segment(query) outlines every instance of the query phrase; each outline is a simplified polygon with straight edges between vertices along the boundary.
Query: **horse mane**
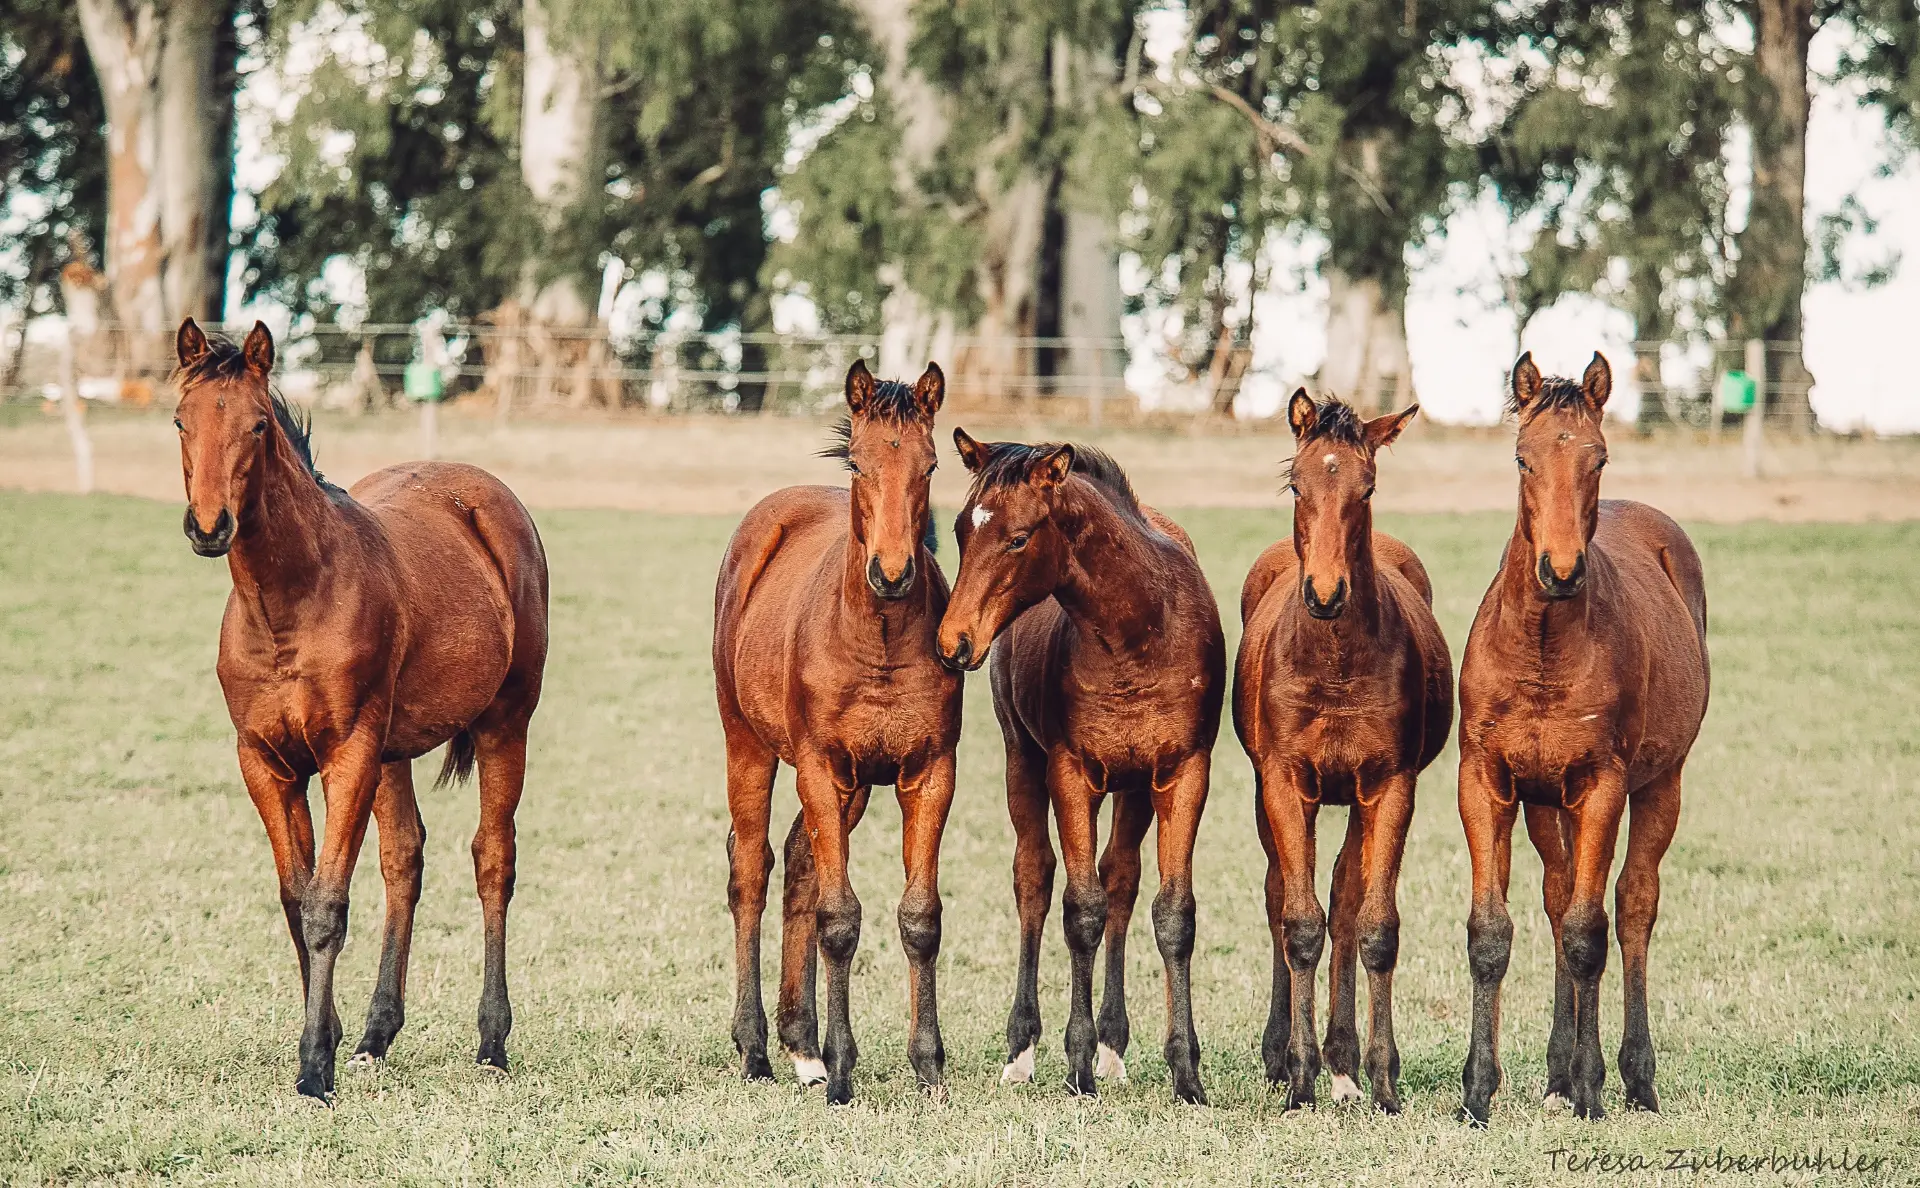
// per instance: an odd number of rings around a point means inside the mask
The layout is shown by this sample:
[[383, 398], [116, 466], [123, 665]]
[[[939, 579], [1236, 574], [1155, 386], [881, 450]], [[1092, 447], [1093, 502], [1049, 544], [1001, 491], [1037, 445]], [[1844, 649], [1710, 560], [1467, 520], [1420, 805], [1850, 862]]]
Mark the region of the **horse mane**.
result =
[[1543, 377], [1540, 395], [1523, 408], [1510, 383], [1505, 404], [1505, 414], [1512, 417], [1528, 419], [1545, 411], [1554, 410], [1581, 412], [1590, 411], [1582, 386], [1576, 381], [1560, 377]]
[[[919, 422], [922, 418], [912, 385], [897, 380], [876, 381], [867, 416], [901, 424]], [[849, 466], [852, 425], [850, 415], [842, 415], [830, 429], [833, 440], [819, 452], [819, 456], [836, 459]]]
[[[1060, 448], [1062, 443], [1037, 443], [997, 442], [984, 444], [988, 457], [975, 477], [970, 499], [993, 489], [1012, 486], [1024, 481], [1032, 465], [1040, 458]], [[1123, 468], [1109, 455], [1098, 448], [1068, 442], [1073, 450], [1072, 472], [1086, 478], [1109, 494], [1124, 509], [1143, 516], [1138, 498]]]
[[1293, 480], [1293, 469], [1301, 450], [1314, 443], [1335, 443], [1366, 450], [1365, 420], [1354, 408], [1336, 397], [1329, 396], [1317, 403], [1315, 424], [1306, 436], [1298, 440], [1294, 458], [1288, 460], [1283, 478], [1289, 486]]
[[[245, 378], [248, 366], [242, 347], [223, 334], [210, 333], [206, 335], [207, 351], [192, 364], [177, 368], [175, 381], [182, 384], [210, 382], [234, 382]], [[316, 467], [311, 442], [312, 427], [311, 416], [294, 408], [269, 384], [268, 393], [272, 414], [279, 429], [284, 434], [304, 468], [323, 488], [333, 487]]]

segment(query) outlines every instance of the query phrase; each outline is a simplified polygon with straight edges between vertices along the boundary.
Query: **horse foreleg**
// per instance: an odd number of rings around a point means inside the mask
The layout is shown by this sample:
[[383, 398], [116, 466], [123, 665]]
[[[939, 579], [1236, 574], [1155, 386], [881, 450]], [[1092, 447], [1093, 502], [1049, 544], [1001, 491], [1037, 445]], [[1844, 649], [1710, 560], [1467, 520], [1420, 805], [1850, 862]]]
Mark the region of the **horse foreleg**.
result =
[[334, 1003], [333, 983], [336, 962], [346, 936], [350, 882], [369, 822], [381, 771], [379, 737], [369, 730], [351, 736], [320, 771], [327, 807], [325, 830], [313, 875], [301, 900], [301, 923], [309, 953], [310, 969], [297, 1089], [303, 1095], [330, 1102], [335, 1088], [335, 1053], [341, 1038], [341, 1026]]
[[946, 1097], [944, 1078], [945, 1054], [938, 1021], [935, 965], [941, 942], [941, 902], [938, 884], [939, 850], [955, 788], [955, 759], [952, 751], [936, 756], [924, 769], [904, 779], [896, 790], [903, 814], [903, 858], [906, 884], [896, 912], [902, 947], [909, 964], [910, 1017], [908, 1054], [921, 1088], [938, 1098]]
[[[821, 1084], [826, 1080], [826, 1068], [820, 1057], [817, 1005], [818, 946], [815, 925], [819, 891], [804, 811], [796, 815], [783, 848], [782, 945], [777, 1023], [782, 1044], [793, 1063], [797, 1080], [803, 1085]], [[843, 810], [849, 835], [863, 817], [869, 801], [871, 786], [860, 786]]]
[[1357, 796], [1353, 813], [1363, 820], [1358, 881], [1363, 888], [1357, 916], [1357, 947], [1360, 964], [1367, 970], [1369, 985], [1369, 1027], [1365, 1063], [1374, 1106], [1391, 1115], [1400, 1112], [1397, 1084], [1400, 1062], [1394, 1036], [1392, 1006], [1393, 977], [1397, 962], [1400, 920], [1397, 905], [1397, 883], [1414, 804], [1415, 777], [1410, 773], [1396, 773], [1365, 797]]
[[515, 814], [524, 788], [526, 753], [526, 722], [524, 718], [476, 734], [480, 795], [479, 823], [471, 845], [477, 889], [483, 912], [484, 956], [482, 992], [478, 1012], [479, 1043], [475, 1063], [505, 1071], [508, 1066], [506, 1042], [513, 1023], [506, 976], [507, 912], [515, 888], [517, 857]]
[[1552, 1022], [1547, 1049], [1547, 1079], [1544, 1097], [1549, 1107], [1566, 1107], [1572, 1101], [1572, 1057], [1574, 1046], [1574, 990], [1562, 942], [1564, 921], [1571, 888], [1571, 875], [1567, 844], [1567, 818], [1564, 810], [1553, 806], [1529, 804], [1524, 808], [1527, 831], [1543, 863], [1542, 901], [1555, 938], [1555, 985]]
[[1141, 879], [1141, 844], [1153, 818], [1151, 798], [1134, 790], [1115, 796], [1110, 836], [1098, 868], [1108, 902], [1108, 915], [1104, 939], [1105, 978], [1097, 1027], [1096, 1077], [1124, 1082], [1127, 1076], [1124, 1061], [1131, 1039], [1125, 987], [1126, 941]]
[[386, 901], [386, 916], [380, 969], [363, 1036], [349, 1064], [370, 1066], [384, 1058], [404, 1022], [404, 994], [416, 907], [421, 893], [425, 828], [418, 810], [409, 760], [384, 765], [373, 803]]
[[1092, 1009], [1093, 962], [1107, 922], [1108, 900], [1097, 871], [1095, 830], [1100, 792], [1092, 786], [1080, 761], [1062, 748], [1050, 756], [1047, 781], [1057, 824], [1068, 881], [1063, 896], [1063, 921], [1066, 944], [1070, 955], [1070, 1004], [1064, 1043], [1068, 1066], [1067, 1087], [1073, 1094], [1097, 1095], [1094, 1068], [1097, 1038]]
[[1656, 1061], [1649, 1030], [1646, 985], [1646, 966], [1650, 939], [1658, 912], [1660, 888], [1659, 866], [1677, 828], [1681, 799], [1681, 773], [1677, 768], [1631, 796], [1628, 845], [1616, 886], [1616, 930], [1622, 955], [1625, 1005], [1619, 1064], [1629, 1108], [1658, 1111], [1654, 1081]]
[[1021, 938], [1016, 986], [1007, 1026], [1007, 1062], [1000, 1077], [1003, 1084], [1032, 1082], [1035, 1074], [1036, 1048], [1041, 1029], [1037, 981], [1039, 957], [1046, 918], [1050, 909], [1057, 858], [1050, 838], [1044, 754], [1011, 740], [1007, 746], [1006, 778], [1009, 815], [1016, 839], [1012, 875]]
[[1286, 1078], [1286, 1055], [1290, 1045], [1291, 1027], [1291, 974], [1285, 958], [1284, 939], [1284, 878], [1278, 850], [1265, 807], [1262, 776], [1256, 770], [1253, 808], [1257, 833], [1268, 862], [1264, 886], [1266, 910], [1273, 949], [1271, 994], [1268, 1020], [1263, 1032], [1261, 1050], [1269, 1085], [1279, 1085]]
[[819, 891], [816, 918], [818, 941], [827, 972], [826, 1032], [823, 1052], [827, 1075], [827, 1101], [834, 1105], [846, 1104], [852, 1097], [852, 1071], [858, 1057], [851, 1026], [849, 1011], [850, 973], [861, 930], [861, 906], [849, 882], [846, 804], [858, 789], [838, 786], [826, 757], [812, 753], [799, 755], [796, 781], [810, 839]]
[[1517, 805], [1505, 765], [1496, 757], [1463, 745], [1458, 784], [1458, 803], [1472, 867], [1471, 907], [1467, 925], [1469, 966], [1473, 982], [1472, 1017], [1468, 1056], [1463, 1069], [1462, 1120], [1483, 1126], [1488, 1121], [1492, 1096], [1500, 1085], [1499, 1034], [1500, 989], [1510, 961], [1513, 927], [1507, 904], [1511, 864], [1511, 840]]
[[1570, 813], [1573, 824], [1571, 839], [1571, 887], [1560, 947], [1565, 953], [1575, 996], [1575, 1038], [1572, 1065], [1573, 1106], [1576, 1116], [1594, 1120], [1605, 1116], [1602, 1096], [1606, 1071], [1599, 1038], [1599, 988], [1606, 961], [1608, 922], [1604, 907], [1604, 898], [1626, 800], [1623, 771], [1610, 767], [1588, 777], [1581, 788], [1569, 789]]
[[1282, 947], [1288, 967], [1290, 995], [1289, 1040], [1283, 1065], [1288, 1085], [1288, 1110], [1316, 1103], [1315, 1084], [1321, 1068], [1321, 1056], [1315, 1039], [1314, 998], [1316, 973], [1326, 938], [1326, 916], [1314, 893], [1317, 804], [1308, 800], [1301, 784], [1303, 773], [1275, 766], [1262, 773], [1262, 799], [1281, 868], [1282, 892]]
[[287, 777], [276, 762], [253, 750], [242, 740], [239, 749], [239, 765], [250, 796], [263, 823], [275, 863], [280, 900], [299, 965], [303, 1004], [310, 981], [310, 958], [301, 921], [301, 903], [313, 873], [315, 849], [311, 818], [307, 803], [308, 779]]
[[1193, 891], [1193, 850], [1209, 790], [1210, 753], [1189, 754], [1176, 768], [1170, 786], [1154, 785], [1153, 796], [1158, 825], [1157, 833], [1160, 886], [1152, 907], [1156, 941], [1165, 966], [1168, 1019], [1164, 1049], [1175, 1098], [1183, 1102], [1205, 1105], [1208, 1101], [1198, 1073], [1199, 1042], [1193, 1019], [1191, 996], [1191, 960], [1195, 942], [1196, 903]]
[[1327, 1031], [1321, 1050], [1331, 1078], [1332, 1098], [1336, 1104], [1359, 1099], [1360, 1052], [1356, 1020], [1357, 1010], [1357, 924], [1363, 891], [1362, 864], [1363, 813], [1357, 803], [1349, 810], [1346, 834], [1333, 869], [1329, 905], [1329, 1003]]
[[[732, 1026], [732, 1040], [742, 1060], [742, 1076], [748, 1080], [771, 1080], [773, 1076], [766, 1052], [767, 1029], [760, 982], [761, 931], [773, 854], [768, 841], [773, 781], [778, 762], [773, 753], [742, 727], [726, 731], [728, 804], [731, 824], [727, 839], [729, 870], [727, 901], [734, 925], [736, 989]], [[788, 879], [794, 878], [790, 865]]]

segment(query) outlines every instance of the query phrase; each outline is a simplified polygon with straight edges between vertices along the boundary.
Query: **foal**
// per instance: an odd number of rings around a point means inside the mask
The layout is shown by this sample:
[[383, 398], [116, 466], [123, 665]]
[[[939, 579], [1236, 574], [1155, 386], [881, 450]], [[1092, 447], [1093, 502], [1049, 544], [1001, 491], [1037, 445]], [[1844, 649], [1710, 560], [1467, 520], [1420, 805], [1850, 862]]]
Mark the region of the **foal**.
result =
[[[833, 451], [852, 473], [851, 490], [810, 485], [777, 491], [751, 509], [730, 541], [716, 588], [713, 656], [719, 711], [727, 748], [730, 876], [728, 897], [735, 924], [736, 1000], [732, 1034], [748, 1080], [772, 1078], [760, 986], [760, 928], [773, 854], [768, 840], [773, 781], [779, 761], [794, 767], [802, 811], [786, 844], [786, 901], [779, 1032], [803, 1084], [825, 1080], [830, 1104], [850, 1101], [856, 1049], [849, 1021], [849, 975], [861, 928], [861, 907], [847, 876], [848, 835], [865, 810], [872, 784], [895, 784], [903, 813], [906, 884], [897, 919], [909, 967], [910, 1059], [922, 1088], [944, 1095], [944, 1055], [936, 1010], [935, 963], [940, 943], [939, 848], [954, 789], [963, 679], [935, 662], [934, 634], [948, 591], [931, 549], [929, 481], [936, 464], [931, 425], [945, 393], [942, 372], [932, 364], [914, 385], [876, 382], [862, 361], [847, 375], [844, 444]], [[828, 971], [825, 1061], [815, 1034], [813, 956], [816, 929]]]
[[1355, 956], [1369, 973], [1370, 1018], [1365, 1066], [1376, 1107], [1398, 1114], [1398, 1054], [1392, 1031], [1391, 989], [1398, 948], [1397, 879], [1419, 775], [1443, 749], [1452, 721], [1451, 659], [1433, 612], [1431, 582], [1416, 555], [1399, 540], [1371, 528], [1376, 453], [1395, 439], [1419, 407], [1367, 422], [1335, 399], [1316, 406], [1302, 388], [1290, 401], [1289, 418], [1297, 446], [1288, 486], [1295, 498], [1292, 539], [1272, 545], [1256, 562], [1242, 590], [1243, 637], [1235, 673], [1234, 723], [1257, 773], [1256, 824], [1268, 856], [1267, 909], [1274, 945], [1272, 1000], [1262, 1048], [1270, 1082], [1288, 1081], [1288, 1108], [1313, 1103], [1321, 1056], [1314, 1046], [1314, 980], [1329, 922], [1314, 894], [1315, 821], [1321, 805], [1349, 805], [1348, 831], [1333, 873], [1331, 991], [1325, 1053], [1336, 1102], [1359, 1099]]
[[[333, 1000], [333, 970], [346, 934], [349, 883], [370, 818], [377, 820], [387, 907], [381, 968], [355, 1063], [382, 1061], [402, 1024], [404, 991], [425, 834], [412, 785], [411, 759], [449, 743], [442, 783], [480, 769], [480, 824], [471, 847], [486, 930], [478, 1062], [505, 1070], [511, 1017], [505, 977], [506, 917], [515, 877], [514, 813], [522, 793], [528, 724], [539, 699], [548, 640], [548, 572], [541, 542], [528, 513], [503, 483], [471, 465], [419, 462], [375, 472], [346, 492], [324, 481], [313, 467], [306, 430], [267, 385], [275, 353], [268, 328], [258, 323], [240, 348], [207, 336], [188, 318], [177, 335], [179, 402], [176, 417], [188, 505], [183, 528], [196, 554], [228, 558], [233, 584], [221, 630], [217, 672], [237, 734], [240, 771], [269, 836], [306, 997], [298, 1092], [330, 1101], [341, 1026]], [[307, 788], [318, 773], [328, 809], [317, 858]]]
[[[1021, 927], [1021, 955], [1002, 1082], [1031, 1081], [1040, 1026], [1037, 979], [1040, 940], [1051, 899], [1055, 857], [1047, 831], [1051, 800], [1069, 877], [1062, 907], [1073, 978], [1065, 1043], [1071, 1092], [1094, 1094], [1097, 1043], [1100, 1074], [1124, 1079], [1129, 1030], [1124, 983], [1124, 947], [1141, 875], [1140, 847], [1148, 826], [1157, 819], [1161, 888], [1152, 908], [1156, 939], [1166, 967], [1168, 1018], [1165, 1053], [1177, 1099], [1204, 1104], [1190, 997], [1190, 966], [1194, 941], [1193, 846], [1207, 791], [1224, 687], [1224, 641], [1213, 596], [1184, 531], [1139, 502], [1117, 464], [1100, 452], [1070, 445], [982, 444], [956, 429], [955, 441], [974, 482], [956, 527], [963, 553], [953, 598], [939, 627], [940, 656], [955, 668], [977, 668], [991, 654], [994, 703], [1006, 743], [1009, 809], [1016, 835], [1014, 882]], [[1097, 1032], [1091, 1009], [1093, 959], [1104, 931], [1107, 948], [1105, 988]], [[1115, 795], [1112, 834], [1097, 870], [1094, 860], [1099, 803], [1109, 791]]]
[[1704, 580], [1700, 561], [1686, 534], [1667, 516], [1643, 504], [1597, 498], [1607, 451], [1600, 420], [1612, 386], [1609, 365], [1597, 352], [1579, 382], [1543, 378], [1528, 354], [1513, 369], [1510, 411], [1518, 415], [1519, 513], [1500, 568], [1477, 613], [1462, 666], [1459, 803], [1474, 872], [1467, 947], [1474, 988], [1470, 1050], [1463, 1074], [1463, 1117], [1484, 1125], [1501, 1076], [1498, 1054], [1499, 991], [1510, 956], [1512, 925], [1506, 906], [1513, 820], [1524, 803], [1527, 829], [1544, 865], [1544, 903], [1556, 938], [1556, 988], [1546, 1091], [1549, 1102], [1568, 1099], [1582, 1118], [1601, 1118], [1605, 1068], [1599, 1045], [1599, 986], [1606, 959], [1605, 893], [1622, 815], [1631, 806], [1628, 845], [1615, 890], [1616, 927], [1625, 970], [1624, 1033], [1619, 1057], [1628, 1106], [1657, 1110], [1646, 1000], [1646, 958], [1659, 900], [1659, 864], [1674, 834], [1680, 812], [1682, 768], [1706, 711], [1709, 685]]

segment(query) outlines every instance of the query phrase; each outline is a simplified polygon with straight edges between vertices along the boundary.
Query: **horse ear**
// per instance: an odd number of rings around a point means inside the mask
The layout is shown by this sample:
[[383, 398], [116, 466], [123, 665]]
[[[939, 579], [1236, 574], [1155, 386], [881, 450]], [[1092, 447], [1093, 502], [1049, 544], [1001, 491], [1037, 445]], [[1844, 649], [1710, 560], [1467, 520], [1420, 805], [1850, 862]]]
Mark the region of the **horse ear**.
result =
[[1511, 375], [1512, 402], [1515, 411], [1523, 412], [1542, 394], [1543, 380], [1539, 370], [1532, 360], [1530, 351], [1522, 354], [1514, 364]]
[[205, 357], [209, 350], [209, 343], [204, 333], [192, 317], [187, 317], [180, 325], [176, 339], [176, 352], [179, 365], [183, 368], [191, 367]]
[[1364, 427], [1365, 437], [1370, 449], [1376, 451], [1392, 443], [1419, 412], [1419, 405], [1415, 403], [1404, 410], [1367, 421]]
[[1071, 473], [1075, 458], [1075, 449], [1070, 443], [1057, 446], [1034, 462], [1029, 472], [1030, 481], [1043, 488], [1054, 488], [1064, 482]]
[[864, 360], [856, 359], [846, 377], [845, 398], [851, 412], [857, 416], [867, 412], [875, 392], [875, 381]]
[[916, 382], [913, 389], [913, 397], [916, 407], [924, 418], [931, 420], [941, 407], [944, 399], [945, 383], [943, 372], [936, 363], [930, 361], [922, 375]]
[[986, 447], [974, 439], [962, 428], [956, 427], [953, 437], [956, 449], [966, 469], [970, 472], [977, 472], [986, 464], [988, 453]]
[[1288, 408], [1288, 422], [1297, 440], [1303, 439], [1313, 430], [1317, 423], [1317, 407], [1305, 388], [1301, 386], [1291, 397]]
[[274, 360], [274, 344], [270, 330], [261, 320], [257, 322], [244, 341], [243, 354], [249, 368], [262, 375], [270, 374]]
[[1596, 350], [1583, 375], [1581, 385], [1584, 397], [1596, 412], [1604, 409], [1611, 392], [1612, 380], [1610, 366], [1602, 354]]

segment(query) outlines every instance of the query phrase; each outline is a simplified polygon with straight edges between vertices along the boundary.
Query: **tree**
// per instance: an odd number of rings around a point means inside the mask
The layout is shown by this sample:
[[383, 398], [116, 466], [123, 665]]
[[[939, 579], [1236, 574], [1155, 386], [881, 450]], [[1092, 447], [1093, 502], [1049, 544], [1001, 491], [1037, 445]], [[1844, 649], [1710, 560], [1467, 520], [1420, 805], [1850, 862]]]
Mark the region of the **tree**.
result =
[[105, 270], [118, 319], [132, 337], [136, 363], [158, 363], [169, 325], [188, 315], [219, 319], [224, 301], [227, 229], [221, 198], [231, 199], [235, 24], [244, 9], [230, 0], [77, 0], [79, 23], [102, 91], [108, 127], [108, 215], [104, 246]]
[[[0, 242], [0, 304], [15, 306], [24, 313], [60, 307], [59, 269], [71, 259], [71, 244], [103, 245], [106, 214], [105, 111], [73, 6], [65, 0], [0, 0], [0, 218], [17, 228]], [[16, 369], [22, 357], [16, 345], [5, 353]]]

